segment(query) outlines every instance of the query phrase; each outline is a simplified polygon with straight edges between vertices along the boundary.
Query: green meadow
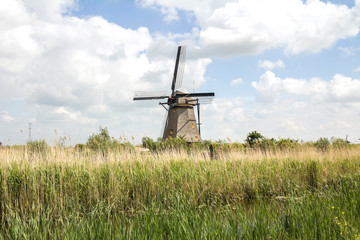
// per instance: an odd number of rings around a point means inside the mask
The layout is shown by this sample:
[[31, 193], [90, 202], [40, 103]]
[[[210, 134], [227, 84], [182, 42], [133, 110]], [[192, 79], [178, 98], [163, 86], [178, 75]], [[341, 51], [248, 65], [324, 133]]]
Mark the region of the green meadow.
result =
[[125, 143], [116, 148], [95, 149], [88, 145], [73, 147], [35, 145], [4, 147], [0, 151], [0, 239], [360, 239], [360, 146], [348, 144], [340, 147], [331, 144], [324, 149], [315, 144], [297, 143], [295, 147], [251, 147], [239, 144], [215, 144], [210, 147], [165, 147], [148, 151]]

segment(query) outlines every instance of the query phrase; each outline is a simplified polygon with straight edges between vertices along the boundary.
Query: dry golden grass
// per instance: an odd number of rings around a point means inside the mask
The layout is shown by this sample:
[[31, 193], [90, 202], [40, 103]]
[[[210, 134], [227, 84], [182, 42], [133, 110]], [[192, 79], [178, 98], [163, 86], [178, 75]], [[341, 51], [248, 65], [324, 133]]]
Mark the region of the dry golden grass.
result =
[[[200, 237], [204, 228], [208, 231], [217, 231], [219, 237], [224, 238], [239, 236], [238, 227], [240, 223], [245, 237], [251, 239], [254, 221], [260, 221], [256, 235], [260, 238], [265, 234], [278, 238], [299, 238], [299, 229], [302, 235], [312, 238], [318, 234], [307, 229], [317, 223], [319, 216], [323, 219], [321, 236], [334, 238], [341, 233], [325, 223], [334, 217], [330, 214], [326, 213], [323, 208], [330, 209], [332, 205], [341, 206], [350, 214], [357, 214], [355, 205], [360, 203], [355, 197], [360, 180], [360, 146], [353, 145], [338, 149], [331, 148], [326, 151], [320, 151], [310, 145], [301, 145], [294, 149], [270, 151], [233, 149], [213, 152], [213, 159], [209, 151], [199, 150], [172, 150], [153, 152], [130, 149], [122, 151], [111, 151], [105, 154], [87, 150], [77, 151], [73, 148], [60, 148], [52, 147], [39, 152], [24, 148], [0, 148], [0, 222], [2, 226], [8, 226], [0, 231], [0, 238], [49, 238], [49, 232], [58, 238], [63, 238], [64, 232], [57, 229], [66, 229], [67, 238], [97, 236], [103, 238], [120, 237], [130, 238], [131, 233], [120, 231], [130, 225], [137, 231], [139, 239], [148, 236], [174, 239]], [[218, 213], [227, 221], [232, 221], [231, 234], [223, 226], [222, 221], [217, 220]], [[291, 216], [300, 228], [290, 228], [284, 220], [284, 215]], [[353, 216], [345, 219], [349, 225], [357, 225], [360, 221], [359, 217]], [[290, 203], [284, 206], [275, 204], [275, 211], [270, 201], [286, 200]], [[276, 229], [289, 228], [287, 235], [279, 235]], [[168, 228], [175, 232], [175, 235], [160, 235]], [[359, 232], [355, 228], [345, 236], [353, 236]], [[258, 207], [248, 207], [249, 202]], [[109, 231], [116, 235], [107, 235]], [[77, 235], [79, 231], [84, 235]]]

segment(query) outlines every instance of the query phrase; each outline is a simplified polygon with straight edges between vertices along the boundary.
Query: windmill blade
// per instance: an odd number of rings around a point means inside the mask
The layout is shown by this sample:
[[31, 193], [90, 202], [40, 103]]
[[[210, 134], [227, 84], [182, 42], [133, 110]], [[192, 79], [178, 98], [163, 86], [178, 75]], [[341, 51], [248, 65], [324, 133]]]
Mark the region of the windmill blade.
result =
[[180, 59], [181, 51], [182, 47], [180, 46], [179, 45], [177, 52], [176, 60], [175, 65], [173, 76], [172, 85], [171, 84], [172, 95], [174, 95], [176, 83], [178, 70], [179, 63]]
[[175, 88], [175, 90], [181, 88], [183, 80], [185, 66], [186, 54], [186, 46], [181, 46], [181, 49], [179, 63], [177, 73]]
[[201, 136], [200, 125], [201, 125], [200, 118], [200, 105], [198, 102], [197, 106], [198, 120], [198, 124], [199, 136]]
[[199, 98], [198, 101], [199, 103], [204, 104], [211, 104], [213, 101], [214, 97], [201, 97], [203, 98]]
[[160, 137], [163, 138], [164, 136], [164, 132], [166, 129], [168, 124], [169, 116], [169, 111], [166, 111], [163, 119], [163, 122], [160, 134]]
[[134, 96], [133, 101], [142, 100], [154, 100], [168, 98], [168, 96], [155, 96], [151, 97], [135, 97]]
[[159, 92], [151, 91], [146, 92], [144, 91], [138, 91], [134, 93], [134, 97], [133, 100], [152, 100], [168, 98], [168, 96], [165, 91], [157, 91]]
[[203, 97], [201, 98], [187, 98], [185, 101], [186, 103], [193, 104], [197, 105], [198, 103], [205, 104], [211, 104], [214, 98], [212, 97]]
[[210, 92], [206, 93], [180, 93], [176, 94], [176, 97], [214, 97], [215, 95], [215, 93], [213, 92]]

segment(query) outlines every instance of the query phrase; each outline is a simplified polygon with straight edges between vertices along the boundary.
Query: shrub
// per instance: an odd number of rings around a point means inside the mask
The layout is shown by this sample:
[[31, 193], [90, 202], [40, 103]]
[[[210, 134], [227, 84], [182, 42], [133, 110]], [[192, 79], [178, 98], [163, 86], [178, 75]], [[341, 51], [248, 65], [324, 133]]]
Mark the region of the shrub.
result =
[[154, 140], [148, 137], [146, 137], [142, 138], [142, 147], [147, 148], [152, 151], [167, 150], [189, 150], [188, 144], [186, 139], [180, 136], [181, 137], [173, 138], [170, 137], [164, 140], [161, 138], [158, 139], [158, 141], [154, 141]]
[[244, 144], [236, 142], [232, 143], [231, 142], [230, 147], [231, 149], [244, 150], [245, 148]]
[[345, 140], [344, 139], [332, 137], [331, 140], [332, 146], [335, 148], [343, 148], [349, 146]]
[[186, 150], [190, 149], [188, 147], [188, 143], [186, 139], [184, 137], [180, 136], [181, 137], [172, 138], [170, 137], [161, 142], [161, 145], [163, 150], [167, 149], [178, 150], [182, 150], [182, 149]]
[[152, 139], [149, 137], [143, 137], [142, 140], [142, 147], [147, 148], [152, 151], [160, 150], [160, 141], [156, 142]]
[[101, 131], [97, 134], [94, 134], [88, 138], [88, 140], [86, 144], [87, 147], [92, 150], [97, 152], [101, 152], [103, 155], [107, 154], [110, 150], [114, 150], [118, 149], [118, 143], [116, 140], [112, 140], [106, 127], [104, 127], [104, 128], [100, 126], [99, 131]]
[[134, 147], [129, 141], [125, 140], [121, 142], [120, 142], [115, 139], [113, 139], [113, 144], [112, 146], [113, 150], [118, 151], [122, 151], [126, 150], [129, 151], [133, 151], [134, 149]]
[[31, 153], [45, 153], [49, 150], [49, 146], [48, 145], [44, 139], [39, 139], [41, 140], [36, 140], [27, 142], [26, 147], [27, 150]]
[[85, 150], [86, 149], [86, 145], [84, 144], [76, 144], [75, 146], [75, 150], [79, 152], [81, 152]]
[[257, 142], [257, 146], [263, 151], [267, 151], [272, 150], [270, 151], [275, 151], [276, 147], [276, 140], [273, 138], [270, 139], [268, 138], [263, 137], [260, 141]]
[[11, 146], [3, 146], [3, 148], [11, 149], [14, 150], [18, 150], [23, 151], [28, 147], [25, 145], [13, 145]]
[[330, 141], [326, 138], [321, 138], [315, 142], [314, 145], [316, 148], [322, 151], [325, 151], [329, 149], [330, 145]]
[[256, 131], [252, 131], [254, 132], [249, 133], [247, 136], [246, 140], [245, 140], [247, 144], [251, 147], [255, 147], [260, 141], [264, 139], [264, 138], [261, 134]]
[[282, 150], [292, 149], [299, 145], [298, 141], [297, 140], [289, 139], [290, 138], [285, 139], [281, 138], [283, 139], [279, 139], [276, 143], [277, 149], [278, 147], [281, 151]]

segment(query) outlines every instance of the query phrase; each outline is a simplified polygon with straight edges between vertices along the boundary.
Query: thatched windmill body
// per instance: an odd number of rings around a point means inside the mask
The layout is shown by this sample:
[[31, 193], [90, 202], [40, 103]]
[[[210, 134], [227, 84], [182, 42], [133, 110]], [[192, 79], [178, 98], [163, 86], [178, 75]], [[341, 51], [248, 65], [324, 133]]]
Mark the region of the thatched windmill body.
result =
[[[179, 46], [177, 52], [174, 72], [171, 87], [171, 95], [153, 95], [155, 96], [148, 95], [143, 92], [135, 93], [134, 101], [141, 100], [146, 100], [167, 99], [167, 101], [158, 103], [161, 105], [167, 110], [167, 115], [164, 127], [163, 135], [163, 139], [173, 137], [173, 138], [182, 136], [189, 142], [197, 142], [202, 141], [200, 133], [200, 107], [201, 99], [208, 99], [215, 96], [214, 92], [200, 93], [186, 93], [176, 90], [181, 86], [181, 82], [184, 69], [185, 53], [186, 48], [183, 46]], [[196, 106], [197, 108], [197, 113], [198, 119], [196, 120], [194, 108]]]

